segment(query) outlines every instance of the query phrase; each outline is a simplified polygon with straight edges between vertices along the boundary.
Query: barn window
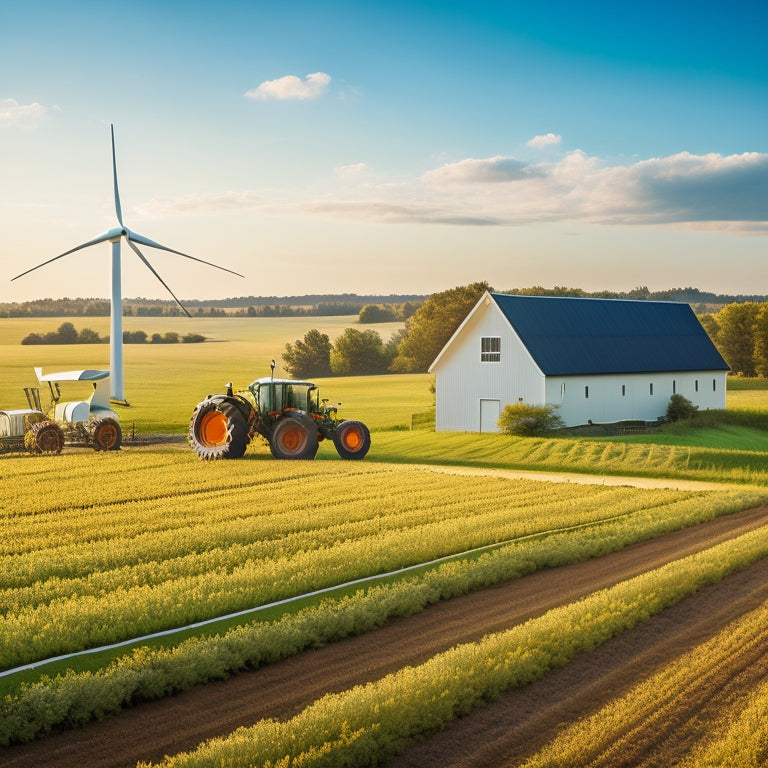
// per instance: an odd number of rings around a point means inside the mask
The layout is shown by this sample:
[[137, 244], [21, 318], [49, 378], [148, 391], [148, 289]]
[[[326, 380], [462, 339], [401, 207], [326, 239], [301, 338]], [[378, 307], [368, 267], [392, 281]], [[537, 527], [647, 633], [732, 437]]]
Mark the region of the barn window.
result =
[[621, 393], [622, 397], [626, 396], [626, 387], [627, 386], [623, 385], [621, 387]]
[[481, 337], [481, 362], [500, 362], [500, 349], [501, 337]]
[[712, 387], [713, 391], [716, 391], [716, 379], [713, 379], [712, 382]]
[[676, 392], [676, 380], [673, 380], [672, 385], [672, 389], [674, 395]]
[[698, 392], [699, 390], [699, 383], [697, 378], [695, 381], [695, 391]]
[[589, 396], [589, 385], [585, 386], [585, 398], [588, 398]]
[[650, 387], [649, 390], [651, 397], [653, 394], [653, 383], [650, 383]]

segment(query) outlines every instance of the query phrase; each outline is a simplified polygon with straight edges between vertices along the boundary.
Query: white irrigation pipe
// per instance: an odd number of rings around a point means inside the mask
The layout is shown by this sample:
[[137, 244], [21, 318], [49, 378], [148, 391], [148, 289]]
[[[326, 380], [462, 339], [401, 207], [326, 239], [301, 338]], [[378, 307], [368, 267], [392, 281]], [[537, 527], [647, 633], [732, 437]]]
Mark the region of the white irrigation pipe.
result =
[[33, 662], [17, 667], [0, 671], [0, 678], [25, 671], [29, 671], [45, 665], [69, 659], [98, 653], [136, 644], [157, 638], [169, 636], [246, 615], [253, 614], [272, 608], [344, 589], [353, 586], [387, 578], [444, 562], [529, 539], [556, 534], [601, 524], [620, 518], [630, 513], [627, 512], [594, 521], [561, 528], [538, 532], [494, 543], [383, 573], [352, 580], [341, 584], [328, 587], [217, 617], [197, 622], [184, 626], [161, 631], [103, 646], [87, 649]]

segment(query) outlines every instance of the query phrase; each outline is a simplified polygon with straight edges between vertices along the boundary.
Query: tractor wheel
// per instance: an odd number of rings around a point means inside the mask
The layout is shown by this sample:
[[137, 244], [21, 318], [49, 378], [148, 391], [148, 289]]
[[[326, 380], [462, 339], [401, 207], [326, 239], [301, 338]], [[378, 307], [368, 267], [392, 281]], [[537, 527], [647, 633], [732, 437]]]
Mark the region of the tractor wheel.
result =
[[189, 442], [200, 458], [207, 460], [230, 458], [240, 458], [244, 455], [248, 441], [246, 423], [241, 413], [233, 406], [226, 403], [218, 403], [205, 401], [196, 407], [191, 418], [189, 430]]
[[313, 420], [305, 414], [299, 415], [285, 415], [277, 420], [269, 441], [272, 454], [276, 459], [314, 459], [318, 449], [318, 430]]
[[342, 459], [363, 459], [368, 452], [371, 442], [369, 430], [366, 425], [361, 422], [353, 420], [345, 420], [340, 423], [333, 434], [333, 440], [337, 451]]
[[98, 451], [119, 450], [122, 443], [122, 433], [120, 425], [115, 419], [109, 418], [105, 418], [97, 422], [93, 429], [92, 436], [92, 442], [94, 449]]
[[32, 453], [61, 453], [64, 443], [64, 439], [63, 434], [59, 426], [55, 422], [48, 420], [45, 420], [32, 424], [25, 435], [25, 447]]

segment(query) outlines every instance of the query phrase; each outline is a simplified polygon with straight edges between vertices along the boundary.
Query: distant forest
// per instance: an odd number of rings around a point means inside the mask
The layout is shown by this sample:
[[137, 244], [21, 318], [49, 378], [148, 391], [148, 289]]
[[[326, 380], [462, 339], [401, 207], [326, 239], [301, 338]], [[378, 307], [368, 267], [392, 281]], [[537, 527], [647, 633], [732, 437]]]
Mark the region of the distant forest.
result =
[[[192, 316], [322, 316], [359, 315], [365, 307], [405, 307], [407, 311], [399, 317], [407, 317], [429, 297], [415, 294], [363, 295], [345, 293], [330, 295], [319, 294], [296, 296], [239, 297], [214, 300], [188, 300], [183, 303]], [[532, 286], [534, 287], [508, 289], [502, 292], [514, 294], [671, 301], [691, 304], [696, 312], [707, 312], [732, 303], [768, 301], [768, 295], [732, 295], [701, 291], [691, 287], [652, 291], [645, 287], [638, 287], [626, 292], [606, 291], [588, 292], [578, 288]], [[22, 303], [0, 303], [0, 317], [87, 317], [110, 316], [110, 300], [99, 298], [46, 298]], [[128, 316], [180, 316], [182, 312], [176, 303], [171, 300], [136, 298], [123, 300], [123, 315]], [[369, 321], [379, 322], [385, 319], [380, 313], [371, 313], [369, 308], [367, 313]]]
[[[420, 295], [363, 295], [351, 294], [319, 295], [296, 296], [241, 297], [216, 300], [189, 300], [182, 302], [192, 316], [325, 316], [358, 315], [365, 305], [388, 305], [421, 304], [428, 297]], [[58, 299], [46, 298], [28, 302], [16, 303], [0, 303], [0, 317], [94, 317], [110, 315], [110, 301], [102, 298], [66, 298]], [[144, 317], [163, 316], [181, 316], [183, 312], [173, 300], [129, 298], [123, 300], [123, 315]]]

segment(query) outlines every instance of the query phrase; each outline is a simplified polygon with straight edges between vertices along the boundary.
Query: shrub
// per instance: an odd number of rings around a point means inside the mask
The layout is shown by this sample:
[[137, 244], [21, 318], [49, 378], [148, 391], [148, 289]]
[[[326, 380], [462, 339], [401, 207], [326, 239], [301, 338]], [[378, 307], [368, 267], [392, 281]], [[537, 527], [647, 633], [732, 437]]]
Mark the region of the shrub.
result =
[[685, 420], [692, 419], [698, 410], [698, 406], [694, 405], [690, 400], [679, 394], [673, 394], [670, 399], [666, 414], [667, 419], [671, 421]]
[[504, 433], [515, 435], [537, 435], [547, 430], [560, 428], [564, 426], [564, 422], [556, 411], [558, 406], [537, 406], [520, 403], [507, 405], [496, 423]]

